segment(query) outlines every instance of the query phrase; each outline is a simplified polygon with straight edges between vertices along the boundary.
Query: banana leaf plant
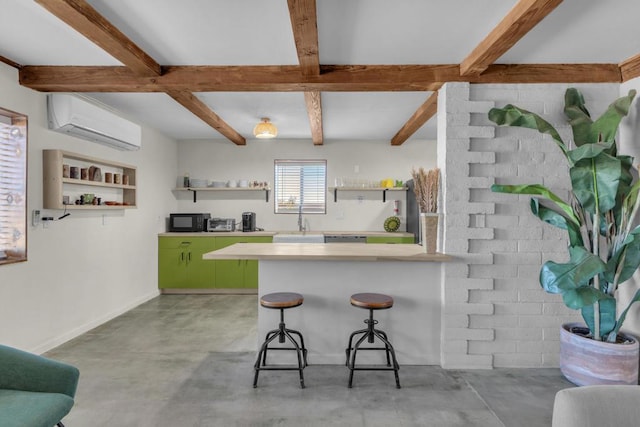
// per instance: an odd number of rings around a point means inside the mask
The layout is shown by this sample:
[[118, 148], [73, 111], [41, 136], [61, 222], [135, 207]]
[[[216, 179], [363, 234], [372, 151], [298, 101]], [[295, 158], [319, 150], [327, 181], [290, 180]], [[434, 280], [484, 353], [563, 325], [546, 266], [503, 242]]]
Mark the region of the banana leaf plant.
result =
[[589, 329], [591, 338], [602, 341], [616, 342], [619, 331], [632, 304], [640, 300], [640, 289], [626, 307], [617, 307], [616, 291], [621, 284], [630, 278], [640, 265], [640, 226], [634, 226], [640, 205], [639, 184], [632, 157], [618, 154], [615, 138], [622, 118], [626, 116], [636, 93], [635, 89], [613, 102], [599, 118], [592, 120], [580, 92], [574, 88], [568, 88], [565, 94], [565, 112], [573, 134], [573, 149], [563, 141], [556, 129], [539, 115], [511, 105], [489, 110], [488, 118], [497, 125], [529, 128], [550, 136], [562, 152], [568, 163], [571, 186], [569, 200], [565, 201], [543, 185], [538, 184], [516, 185], [492, 185], [492, 192], [531, 195], [530, 209], [540, 220], [567, 231], [569, 260], [566, 264], [548, 261], [541, 267], [540, 284], [545, 291], [561, 295], [566, 306], [580, 311]]

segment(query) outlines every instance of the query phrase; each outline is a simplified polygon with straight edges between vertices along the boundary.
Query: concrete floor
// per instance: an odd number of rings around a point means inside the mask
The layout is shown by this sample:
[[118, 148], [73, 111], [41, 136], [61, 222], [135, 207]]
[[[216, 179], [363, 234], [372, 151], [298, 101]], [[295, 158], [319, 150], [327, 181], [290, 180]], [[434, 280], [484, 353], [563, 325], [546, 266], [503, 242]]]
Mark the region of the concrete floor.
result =
[[[47, 356], [68, 362], [78, 367], [81, 373], [75, 406], [64, 421], [67, 427], [132, 426], [393, 426], [527, 426], [550, 426], [554, 395], [557, 391], [572, 385], [563, 378], [558, 369], [510, 369], [451, 371], [434, 366], [401, 366], [400, 374], [402, 389], [396, 389], [392, 372], [355, 372], [354, 388], [347, 389], [348, 371], [346, 367], [309, 365], [304, 372], [307, 389], [300, 389], [296, 371], [261, 372], [258, 389], [252, 388], [253, 366], [256, 348], [257, 297], [249, 295], [162, 295], [49, 352]], [[308, 347], [313, 348], [313, 337], [306, 337]]]

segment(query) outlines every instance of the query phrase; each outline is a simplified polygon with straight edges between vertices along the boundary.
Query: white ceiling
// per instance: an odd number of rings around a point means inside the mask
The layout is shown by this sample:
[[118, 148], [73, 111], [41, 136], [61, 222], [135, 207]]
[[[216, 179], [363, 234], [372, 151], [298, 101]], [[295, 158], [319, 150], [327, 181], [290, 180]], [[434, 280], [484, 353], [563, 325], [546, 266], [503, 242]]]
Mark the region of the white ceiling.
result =
[[[161, 65], [297, 65], [298, 61], [286, 0], [87, 0], [91, 5]], [[321, 64], [456, 64], [461, 62], [518, 1], [514, 0], [317, 0], [319, 55]], [[560, 6], [499, 59], [496, 63], [616, 63], [640, 53], [640, 0], [565, 0]], [[0, 7], [0, 55], [22, 65], [121, 65], [116, 60], [32, 0], [2, 0]], [[358, 139], [389, 140], [429, 96], [431, 92], [322, 92], [324, 141]], [[279, 129], [279, 138], [310, 140], [310, 127], [302, 93], [210, 92], [197, 94], [213, 111], [247, 139], [252, 138], [252, 128], [262, 116], [270, 117]], [[95, 93], [90, 96], [176, 139], [219, 139], [221, 135], [163, 93]], [[410, 139], [435, 139], [437, 121], [433, 118]]]

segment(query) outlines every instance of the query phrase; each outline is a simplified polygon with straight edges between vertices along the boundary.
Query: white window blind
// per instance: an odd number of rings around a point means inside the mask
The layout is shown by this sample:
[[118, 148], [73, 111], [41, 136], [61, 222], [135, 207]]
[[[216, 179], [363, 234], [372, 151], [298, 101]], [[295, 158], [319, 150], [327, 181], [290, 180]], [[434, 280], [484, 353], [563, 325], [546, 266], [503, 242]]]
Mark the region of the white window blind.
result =
[[275, 213], [298, 213], [301, 205], [303, 213], [326, 214], [326, 160], [275, 160], [275, 195], [274, 199], [275, 207]]
[[27, 153], [26, 144], [26, 117], [0, 109], [0, 264], [22, 261], [26, 260], [26, 157]]

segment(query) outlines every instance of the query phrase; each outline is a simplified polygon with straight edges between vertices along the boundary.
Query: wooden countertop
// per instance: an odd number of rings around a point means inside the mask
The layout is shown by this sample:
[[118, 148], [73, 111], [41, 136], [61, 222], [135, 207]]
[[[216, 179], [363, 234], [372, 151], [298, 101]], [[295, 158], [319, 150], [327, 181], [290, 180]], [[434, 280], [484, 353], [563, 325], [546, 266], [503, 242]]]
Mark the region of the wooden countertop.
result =
[[422, 246], [411, 244], [377, 244], [355, 243], [333, 243], [329, 244], [317, 243], [238, 243], [221, 249], [204, 254], [203, 259], [215, 260], [230, 259], [284, 260], [323, 260], [346, 261], [403, 261], [426, 262], [444, 262], [454, 260], [451, 256], [443, 254], [427, 254], [422, 251]]
[[159, 237], [236, 237], [240, 236], [245, 237], [269, 237], [274, 236], [277, 232], [271, 232], [261, 231], [249, 232], [235, 231], [233, 232], [167, 232], [158, 234]]
[[182, 236], [189, 237], [205, 237], [209, 236], [214, 237], [223, 237], [227, 236], [231, 237], [240, 236], [253, 236], [257, 237], [268, 236], [273, 236], [277, 234], [309, 234], [316, 235], [320, 234], [325, 235], [347, 235], [359, 235], [379, 237], [412, 237], [413, 233], [401, 232], [369, 231], [309, 231], [305, 232], [291, 231], [263, 231], [247, 232], [236, 231], [232, 232], [171, 232], [159, 233], [158, 236], [165, 237], [178, 237]]

